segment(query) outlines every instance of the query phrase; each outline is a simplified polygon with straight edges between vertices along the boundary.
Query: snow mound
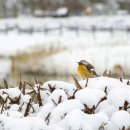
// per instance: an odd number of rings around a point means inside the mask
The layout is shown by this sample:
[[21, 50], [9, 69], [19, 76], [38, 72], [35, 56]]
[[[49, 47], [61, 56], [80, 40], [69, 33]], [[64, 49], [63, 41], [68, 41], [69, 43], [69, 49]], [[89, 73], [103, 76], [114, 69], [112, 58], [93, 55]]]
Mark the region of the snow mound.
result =
[[17, 87], [15, 88], [10, 88], [0, 89], [1, 106], [0, 107], [0, 130], [60, 130], [120, 130], [118, 129], [126, 130], [130, 130], [130, 87], [127, 79], [121, 79], [123, 80], [107, 77], [98, 77], [96, 78], [90, 78], [87, 83], [86, 80], [78, 81], [79, 85], [77, 88], [77, 83], [72, 84], [60, 81], [49, 81], [40, 86], [40, 84], [32, 85], [31, 89], [26, 89], [24, 92], [23, 89]]

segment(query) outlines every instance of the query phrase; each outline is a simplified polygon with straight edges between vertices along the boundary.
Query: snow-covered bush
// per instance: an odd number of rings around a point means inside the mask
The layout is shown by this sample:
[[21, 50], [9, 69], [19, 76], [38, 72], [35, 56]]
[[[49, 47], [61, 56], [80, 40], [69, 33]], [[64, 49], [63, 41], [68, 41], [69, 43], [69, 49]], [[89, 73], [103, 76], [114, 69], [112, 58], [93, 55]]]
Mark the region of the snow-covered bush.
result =
[[[58, 130], [130, 130], [130, 88], [129, 81], [125, 79], [117, 79], [110, 77], [103, 77], [91, 78], [87, 80], [78, 81], [74, 76], [74, 84], [64, 82], [60, 81], [49, 81], [43, 84], [37, 82], [35, 85], [30, 83], [25, 82], [23, 83], [21, 82], [18, 87], [9, 88], [6, 81], [5, 88], [0, 89], [1, 106], [0, 107], [0, 130], [53, 130], [51, 129]], [[29, 90], [28, 84], [31, 88]]]

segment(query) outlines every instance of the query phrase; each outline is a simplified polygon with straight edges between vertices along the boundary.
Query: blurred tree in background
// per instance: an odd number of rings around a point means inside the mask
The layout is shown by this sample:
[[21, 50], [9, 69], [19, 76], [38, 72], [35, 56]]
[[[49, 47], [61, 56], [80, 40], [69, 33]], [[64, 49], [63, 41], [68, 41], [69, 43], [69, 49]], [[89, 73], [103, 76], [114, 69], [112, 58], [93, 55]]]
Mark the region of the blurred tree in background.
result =
[[[96, 8], [96, 12], [98, 8], [99, 10], [104, 8], [104, 13], [105, 11], [109, 14], [110, 12], [110, 14], [114, 13], [119, 9], [127, 10], [129, 13], [130, 9], [130, 0], [0, 0], [0, 17], [2, 18], [11, 17], [15, 17], [19, 16], [24, 15], [28, 16], [29, 15], [33, 16], [35, 11], [38, 10], [46, 11], [45, 10], [53, 11], [61, 7], [67, 7], [69, 10], [71, 14], [78, 14], [84, 11], [85, 8], [89, 6], [93, 9], [92, 10]], [[103, 11], [102, 9], [100, 12]]]

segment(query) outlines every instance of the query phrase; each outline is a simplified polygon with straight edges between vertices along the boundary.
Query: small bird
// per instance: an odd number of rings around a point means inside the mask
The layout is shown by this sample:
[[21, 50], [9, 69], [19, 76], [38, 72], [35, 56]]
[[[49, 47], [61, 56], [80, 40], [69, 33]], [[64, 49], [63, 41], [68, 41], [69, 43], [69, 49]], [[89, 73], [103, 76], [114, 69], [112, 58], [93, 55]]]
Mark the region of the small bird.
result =
[[77, 62], [78, 64], [78, 69], [77, 67], [78, 74], [79, 74], [81, 78], [85, 79], [97, 77], [99, 76], [97, 75], [94, 68], [91, 64], [84, 60], [79, 61], [81, 62]]

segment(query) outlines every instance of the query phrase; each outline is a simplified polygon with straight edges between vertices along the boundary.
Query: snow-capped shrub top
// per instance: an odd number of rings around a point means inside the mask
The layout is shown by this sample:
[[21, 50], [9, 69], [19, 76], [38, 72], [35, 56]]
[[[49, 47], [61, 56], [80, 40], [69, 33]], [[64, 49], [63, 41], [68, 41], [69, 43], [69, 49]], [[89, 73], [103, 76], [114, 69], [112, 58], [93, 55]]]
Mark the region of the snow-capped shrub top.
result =
[[122, 110], [120, 111], [118, 111], [114, 113], [111, 119], [112, 123], [119, 129], [122, 129], [124, 126], [125, 129], [129, 129], [127, 128], [130, 127], [130, 113], [126, 111]]
[[41, 101], [42, 99], [43, 104], [46, 104], [50, 95], [51, 95], [51, 92], [48, 90], [43, 90], [45, 91], [40, 91]]
[[45, 83], [44, 83], [42, 87], [43, 88], [50, 90], [51, 92], [55, 90], [56, 89], [60, 89], [64, 90], [67, 94], [68, 97], [74, 96], [73, 95], [76, 90], [76, 86], [73, 84], [68, 83], [60, 81], [49, 81]]
[[[94, 89], [99, 89], [104, 91], [107, 86], [107, 92], [109, 93], [111, 89], [123, 87], [127, 86], [126, 83], [127, 82], [122, 82], [118, 79], [106, 77], [99, 77], [95, 78], [90, 78], [88, 81], [87, 87]], [[86, 83], [86, 82], [84, 79], [83, 81], [79, 81], [79, 82], [83, 89], [85, 87]]]
[[38, 84], [34, 85], [29, 83], [27, 84], [31, 86], [27, 90], [25, 86], [17, 88], [12, 88], [0, 89], [0, 99], [1, 104], [0, 109], [0, 130], [120, 130], [118, 129], [125, 130], [130, 130], [130, 88], [128, 80], [122, 80], [106, 77], [98, 77], [96, 78], [89, 78], [87, 83], [86, 80], [79, 81], [74, 79], [74, 84], [58, 81], [49, 81], [42, 85]]
[[51, 115], [50, 124], [53, 124], [63, 119], [67, 114], [76, 109], [78, 109], [83, 110], [84, 108], [84, 107], [80, 102], [78, 99], [70, 99], [72, 100], [68, 100], [59, 104], [59, 105], [52, 110]]
[[12, 99], [19, 98], [19, 97], [21, 93], [19, 89], [17, 88], [8, 88], [10, 89], [6, 89], [2, 90], [2, 92], [0, 96], [4, 95], [2, 94], [7, 94], [10, 99]]
[[50, 96], [48, 100], [48, 102], [52, 103], [57, 106], [59, 103], [63, 102], [63, 101], [68, 99], [66, 94], [63, 90], [59, 89], [55, 89], [57, 90], [54, 90], [52, 94]]
[[122, 107], [126, 104], [123, 103], [128, 102], [126, 103], [130, 104], [130, 87], [128, 88], [129, 87], [125, 88], [118, 88], [112, 89], [108, 95], [108, 102], [118, 107]]
[[75, 98], [80, 100], [81, 103], [86, 105], [90, 108], [92, 108], [94, 106], [98, 105], [99, 101], [103, 98], [105, 97], [105, 93], [104, 92], [100, 90], [94, 89], [84, 88], [86, 89], [82, 89], [76, 92], [75, 97]]

